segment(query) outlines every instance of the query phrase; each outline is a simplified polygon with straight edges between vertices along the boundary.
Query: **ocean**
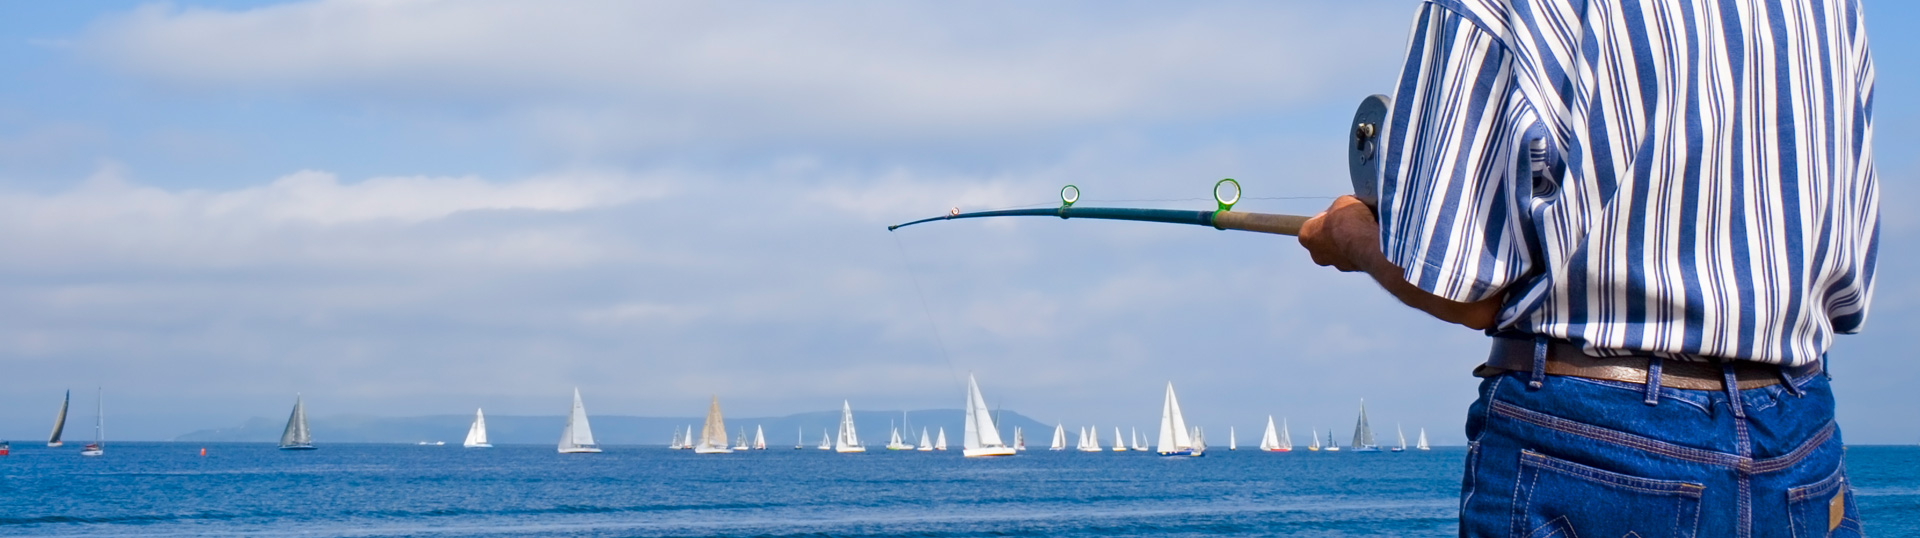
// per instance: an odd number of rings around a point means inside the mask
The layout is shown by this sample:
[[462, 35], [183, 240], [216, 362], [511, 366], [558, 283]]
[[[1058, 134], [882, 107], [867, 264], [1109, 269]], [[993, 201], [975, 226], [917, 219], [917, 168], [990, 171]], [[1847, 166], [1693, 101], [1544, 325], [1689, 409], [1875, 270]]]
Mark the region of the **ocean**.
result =
[[[925, 536], [1453, 536], [1463, 448], [1401, 453], [1265, 453], [1216, 447], [1201, 459], [1165, 459], [1145, 453], [1028, 451], [1012, 458], [965, 460], [956, 451], [925, 453], [878, 450], [851, 455], [788, 447], [728, 455], [701, 455], [655, 446], [611, 446], [602, 454], [560, 455], [549, 445], [504, 446], [491, 449], [380, 444], [328, 445], [311, 452], [283, 452], [268, 444], [111, 443], [104, 458], [80, 458], [76, 445], [58, 449], [15, 443], [12, 455], [0, 457], [0, 535], [71, 536], [234, 535], [373, 536]], [[1878, 536], [1920, 536], [1920, 446], [1850, 446], [1847, 462], [1868, 532]]]

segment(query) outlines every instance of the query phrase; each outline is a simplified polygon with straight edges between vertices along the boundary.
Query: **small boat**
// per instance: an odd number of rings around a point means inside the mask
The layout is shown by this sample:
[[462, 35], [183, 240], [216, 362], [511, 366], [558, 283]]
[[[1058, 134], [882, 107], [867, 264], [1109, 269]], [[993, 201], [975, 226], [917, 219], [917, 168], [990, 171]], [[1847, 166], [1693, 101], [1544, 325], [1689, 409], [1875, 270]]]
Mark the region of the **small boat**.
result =
[[756, 424], [756, 433], [752, 445], [750, 445], [753, 450], [767, 450], [767, 445], [762, 426]]
[[1379, 452], [1380, 450], [1375, 442], [1374, 435], [1369, 425], [1364, 405], [1364, 399], [1361, 399], [1359, 415], [1356, 425], [1352, 443], [1350, 443], [1350, 448], [1356, 452]]
[[1063, 424], [1057, 423], [1049, 449], [1053, 451], [1061, 451], [1066, 449], [1066, 436]]
[[800, 426], [797, 430], [796, 444], [794, 447], [795, 450], [800, 450], [804, 449], [804, 428]]
[[296, 402], [280, 441], [279, 448], [283, 450], [313, 450], [317, 448], [311, 442], [310, 434], [301, 395], [296, 394]]
[[717, 402], [717, 395], [714, 395], [710, 401], [710, 406], [704, 422], [700, 442], [695, 447], [695, 454], [726, 454], [734, 451], [727, 446], [727, 440], [724, 430], [724, 419]]
[[1294, 446], [1291, 440], [1289, 428], [1287, 423], [1287, 419], [1283, 417], [1281, 426], [1280, 437], [1280, 441], [1281, 451], [1291, 451]]
[[1114, 438], [1113, 445], [1111, 450], [1117, 452], [1122, 452], [1128, 450], [1124, 439], [1121, 434], [1121, 429], [1115, 426], [1114, 431]]
[[1141, 442], [1141, 438], [1138, 434], [1137, 427], [1130, 427], [1131, 441], [1131, 450], [1144, 452], [1149, 449]]
[[681, 449], [692, 449], [694, 445], [694, 440], [693, 433], [691, 429], [691, 425], [686, 425], [685, 432], [681, 437]]
[[968, 381], [968, 388], [963, 445], [963, 456], [967, 458], [1015, 455], [1016, 450], [1003, 443], [997, 428], [980, 392], [975, 377], [970, 373]]
[[732, 450], [739, 451], [743, 451], [750, 450], [751, 448], [744, 433], [744, 429], [741, 429], [736, 437], [735, 445]]
[[81, 452], [81, 456], [102, 456], [104, 452], [103, 421], [103, 398], [101, 394], [97, 392], [96, 415], [96, 432], [94, 442], [84, 446]]
[[913, 450], [914, 446], [904, 442], [900, 434], [898, 426], [891, 427], [891, 434], [889, 443], [884, 447], [888, 450]]
[[1189, 432], [1179, 407], [1172, 382], [1167, 385], [1163, 407], [1163, 413], [1159, 438], [1155, 451], [1163, 456], [1186, 457], [1199, 457], [1204, 455], [1204, 445], [1198, 442], [1193, 432]]
[[1291, 447], [1282, 444], [1276, 430], [1271, 416], [1269, 416], [1268, 422], [1260, 443], [1259, 449], [1263, 451], [1276, 452], [1283, 452], [1290, 451]]
[[934, 451], [934, 446], [931, 441], [927, 429], [923, 428], [918, 445], [916, 448], [917, 451]]
[[1015, 439], [1014, 447], [1016, 451], [1023, 451], [1027, 450], [1024, 440], [1022, 429], [1020, 427], [1016, 426], [1014, 433], [1014, 441]]
[[1319, 441], [1317, 431], [1317, 427], [1313, 428], [1310, 428], [1310, 445], [1307, 447], [1309, 451], [1321, 451], [1322, 447]]
[[934, 449], [940, 451], [944, 451], [948, 450], [948, 445], [946, 437], [944, 433], [944, 427], [940, 427], [937, 431], [936, 441], [935, 439]]
[[566, 454], [577, 453], [598, 453], [602, 452], [595, 442], [579, 391], [575, 387], [571, 407], [567, 422], [563, 430], [563, 434], [557, 446], [558, 453]]
[[833, 450], [833, 445], [830, 434], [823, 429], [823, 435], [821, 443], [817, 446], [818, 450]]
[[416, 442], [417, 446], [444, 446], [446, 442], [442, 441], [420, 441]]
[[483, 411], [477, 407], [475, 418], [465, 439], [462, 445], [467, 448], [491, 448], [492, 446], [488, 440]]
[[677, 450], [682, 448], [682, 443], [680, 435], [680, 429], [674, 427], [670, 442], [668, 446], [669, 449]]
[[1230, 426], [1229, 433], [1229, 451], [1237, 451], [1237, 439], [1234, 427]]
[[1406, 451], [1407, 446], [1405, 437], [1400, 425], [1396, 424], [1396, 434], [1398, 438], [1398, 442], [1397, 446], [1390, 448], [1390, 451], [1397, 453]]
[[6, 441], [0, 441], [0, 456], [7, 456], [10, 452], [10, 444]]
[[1097, 426], [1085, 428], [1080, 429], [1077, 450], [1084, 452], [1097, 452], [1102, 451], [1097, 440]]
[[1419, 431], [1418, 437], [1415, 448], [1416, 450], [1425, 451], [1431, 450], [1423, 427]]
[[64, 427], [69, 410], [70, 400], [70, 389], [65, 394], [62, 405], [57, 413], [54, 425], [47, 443], [47, 447], [60, 447], [64, 444], [62, 438]]
[[1327, 438], [1328, 444], [1323, 449], [1324, 451], [1335, 452], [1342, 450], [1334, 438], [1334, 433], [1330, 430]]
[[858, 453], [865, 452], [865, 447], [860, 443], [850, 407], [850, 402], [843, 400], [843, 415], [838, 434], [835, 441], [834, 450], [838, 453]]

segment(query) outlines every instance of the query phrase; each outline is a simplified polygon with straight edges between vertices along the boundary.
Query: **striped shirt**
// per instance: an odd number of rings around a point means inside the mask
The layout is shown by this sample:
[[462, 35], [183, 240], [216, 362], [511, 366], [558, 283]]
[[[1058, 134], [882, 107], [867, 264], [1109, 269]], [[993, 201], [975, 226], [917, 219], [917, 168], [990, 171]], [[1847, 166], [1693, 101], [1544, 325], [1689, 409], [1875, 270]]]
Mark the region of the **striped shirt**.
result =
[[1413, 284], [1442, 297], [1466, 303], [1505, 294], [1494, 332], [1544, 335], [1574, 341], [1596, 355], [1648, 354], [1691, 361], [1714, 357], [1797, 365], [1820, 359], [1836, 333], [1859, 332], [1871, 300], [1878, 234], [1878, 187], [1871, 156], [1874, 75], [1858, 0], [1428, 0], [1412, 24], [1409, 49], [1384, 133], [1379, 208], [1383, 250]]

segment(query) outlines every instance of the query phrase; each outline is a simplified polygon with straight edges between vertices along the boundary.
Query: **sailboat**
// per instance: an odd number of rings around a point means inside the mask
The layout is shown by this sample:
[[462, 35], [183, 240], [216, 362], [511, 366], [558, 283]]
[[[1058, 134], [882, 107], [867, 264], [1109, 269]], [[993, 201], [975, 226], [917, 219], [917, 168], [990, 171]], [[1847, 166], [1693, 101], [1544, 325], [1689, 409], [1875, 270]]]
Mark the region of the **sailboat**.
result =
[[1155, 451], [1163, 456], [1174, 456], [1197, 457], [1204, 455], [1204, 449], [1196, 447], [1192, 435], [1188, 430], [1178, 404], [1172, 383], [1167, 386], [1163, 407], [1163, 414], [1158, 442]]
[[865, 451], [865, 447], [860, 444], [851, 411], [849, 402], [843, 400], [843, 417], [834, 447], [835, 451], [839, 453], [857, 453]]
[[918, 445], [916, 448], [917, 451], [933, 451], [934, 447], [931, 441], [927, 429], [923, 428]]
[[1097, 426], [1091, 426], [1081, 431], [1081, 444], [1078, 449], [1084, 452], [1100, 452], [1101, 448], [1097, 439]]
[[280, 441], [279, 448], [283, 450], [312, 450], [316, 448], [312, 445], [302, 398], [299, 394], [296, 394], [296, 402]]
[[55, 423], [51, 432], [47, 445], [49, 447], [59, 447], [63, 446], [62, 436], [69, 408], [70, 400], [70, 390], [67, 390], [62, 405], [57, 413]]
[[1415, 446], [1416, 450], [1425, 451], [1431, 450], [1423, 427], [1419, 431], [1418, 438]]
[[1396, 424], [1396, 433], [1398, 440], [1397, 446], [1390, 448], [1390, 452], [1404, 452], [1407, 448], [1406, 440], [1400, 425]]
[[890, 442], [884, 447], [889, 450], [911, 450], [915, 447], [904, 442], [900, 434], [899, 428], [896, 425], [891, 428]]
[[1142, 443], [1141, 438], [1138, 434], [1137, 427], [1130, 427], [1131, 441], [1131, 449], [1134, 451], [1139, 451], [1143, 452], [1149, 449]]
[[1014, 448], [1004, 444], [973, 375], [969, 373], [963, 444], [963, 457], [1011, 456], [1017, 452]]
[[1259, 449], [1263, 451], [1276, 452], [1282, 452], [1290, 450], [1290, 447], [1285, 447], [1281, 444], [1271, 416], [1269, 416], [1268, 423], [1260, 441]]
[[804, 449], [804, 427], [797, 427], [796, 445], [795, 445], [794, 449], [799, 450]]
[[1057, 423], [1050, 446], [1050, 450], [1055, 451], [1061, 451], [1066, 449], [1066, 435], [1062, 424]]
[[734, 450], [727, 446], [727, 440], [724, 430], [724, 419], [717, 402], [717, 394], [711, 397], [709, 410], [705, 418], [699, 444], [695, 446], [695, 454], [723, 454], [730, 453]]
[[741, 429], [736, 437], [735, 445], [732, 450], [741, 451], [750, 450], [751, 448], [744, 433], [744, 429]]
[[686, 425], [685, 433], [681, 436], [681, 444], [680, 449], [689, 449], [693, 448], [695, 441], [694, 443], [693, 433], [690, 425]]
[[940, 427], [937, 431], [936, 441], [935, 439], [934, 449], [940, 451], [944, 451], [948, 450], [948, 446], [947, 439], [944, 433], [944, 427]]
[[1113, 441], [1112, 451], [1121, 452], [1128, 450], [1124, 439], [1121, 435], [1121, 429], [1115, 426], [1114, 431], [1114, 443]]
[[1291, 451], [1293, 448], [1293, 443], [1291, 440], [1287, 420], [1283, 417], [1281, 426], [1280, 437], [1280, 451]]
[[1322, 450], [1329, 451], [1340, 451], [1341, 449], [1334, 437], [1334, 433], [1330, 430], [1327, 438], [1328, 442], [1327, 446]]
[[1307, 449], [1310, 451], [1321, 451], [1322, 447], [1319, 440], [1317, 432], [1317, 427], [1313, 428], [1310, 428], [1310, 444]]
[[557, 445], [557, 451], [562, 454], [577, 453], [601, 453], [594, 440], [589, 422], [577, 386], [573, 394], [573, 399], [567, 423], [564, 428], [562, 437]]
[[1237, 439], [1234, 427], [1230, 426], [1229, 433], [1229, 451], [1237, 451]]
[[477, 408], [475, 418], [462, 445], [467, 448], [491, 448], [492, 446], [488, 440], [484, 418], [482, 409]]
[[1364, 405], [1364, 399], [1361, 399], [1359, 417], [1357, 421], [1353, 438], [1350, 447], [1357, 452], [1378, 452], [1379, 448], [1377, 447], [1373, 433], [1369, 425]]
[[1023, 432], [1020, 427], [1016, 426], [1014, 434], [1015, 443], [1014, 444], [1015, 451], [1023, 451], [1027, 450], [1024, 440]]
[[103, 423], [103, 397], [101, 393], [97, 392], [96, 415], [96, 429], [94, 442], [84, 446], [81, 452], [81, 456], [102, 456], [104, 452]]
[[670, 442], [668, 446], [669, 449], [677, 450], [682, 447], [682, 442], [680, 436], [680, 429], [674, 428], [672, 431]]
[[768, 448], [765, 440], [763, 428], [756, 424], [756, 432], [753, 443], [751, 446], [753, 450], [765, 450]]
[[816, 447], [820, 450], [833, 450], [833, 444], [829, 433], [823, 429], [823, 435], [821, 443]]

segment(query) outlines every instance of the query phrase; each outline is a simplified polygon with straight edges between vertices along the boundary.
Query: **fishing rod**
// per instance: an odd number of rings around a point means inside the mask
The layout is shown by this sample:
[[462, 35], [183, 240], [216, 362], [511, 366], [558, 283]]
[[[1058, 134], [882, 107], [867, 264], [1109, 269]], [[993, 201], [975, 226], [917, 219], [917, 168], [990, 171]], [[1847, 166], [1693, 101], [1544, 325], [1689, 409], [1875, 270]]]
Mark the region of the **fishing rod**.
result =
[[[888, 226], [889, 231], [916, 224], [945, 220], [1025, 216], [1049, 216], [1067, 219], [1119, 220], [1208, 226], [1221, 230], [1237, 230], [1295, 236], [1310, 216], [1230, 211], [1241, 196], [1240, 185], [1235, 179], [1227, 178], [1214, 183], [1214, 198], [1218, 205], [1214, 211], [1107, 207], [1074, 207], [1080, 195], [1079, 187], [1070, 184], [1061, 189], [1061, 206], [1053, 208], [1010, 209], [973, 212], [961, 212], [956, 208], [945, 215]], [[1351, 143], [1348, 148], [1350, 178], [1355, 196], [1371, 207], [1377, 203], [1377, 179], [1379, 175], [1379, 161], [1376, 157], [1378, 134], [1387, 112], [1386, 96], [1373, 95], [1364, 99], [1356, 111], [1350, 132]]]

